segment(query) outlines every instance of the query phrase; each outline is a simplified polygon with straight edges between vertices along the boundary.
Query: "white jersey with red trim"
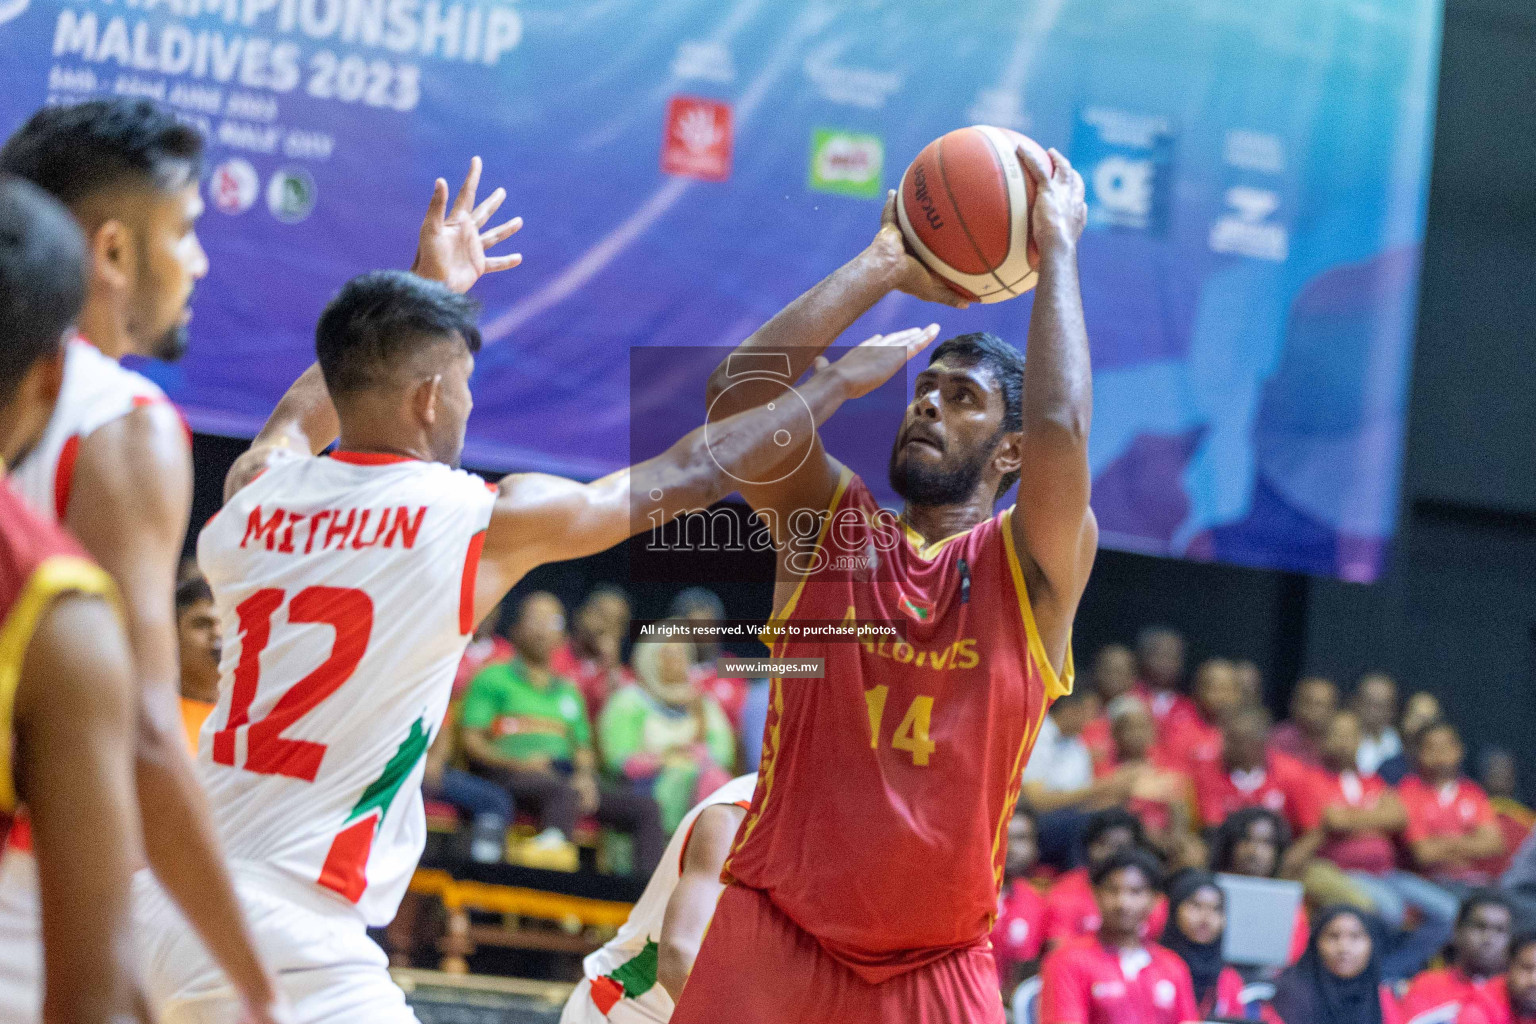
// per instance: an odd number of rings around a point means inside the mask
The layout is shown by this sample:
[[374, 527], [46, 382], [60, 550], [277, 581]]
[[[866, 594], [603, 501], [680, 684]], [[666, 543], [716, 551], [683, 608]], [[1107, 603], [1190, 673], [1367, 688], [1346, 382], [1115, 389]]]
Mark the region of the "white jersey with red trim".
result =
[[68, 506], [74, 465], [81, 440], [96, 430], [142, 406], [168, 401], [161, 388], [141, 374], [126, 368], [78, 336], [67, 343], [63, 385], [56, 408], [39, 443], [10, 474], [13, 485], [37, 509], [63, 523]]
[[[659, 864], [626, 921], [614, 938], [585, 958], [583, 966], [587, 982], [572, 992], [563, 1021], [619, 1019], [613, 1007], [622, 1001], [624, 1020], [668, 1022], [675, 1006], [668, 992], [656, 980], [658, 949], [666, 908], [680, 879], [684, 856], [697, 818], [709, 806], [732, 804], [749, 809], [758, 778], [755, 773], [734, 778], [692, 807], [679, 824]], [[593, 1009], [601, 1011], [596, 1016], [586, 1011]]]
[[198, 540], [198, 560], [214, 594], [223, 640], [219, 701], [200, 732], [197, 762], [231, 865], [252, 861], [353, 904], [371, 927], [391, 921], [423, 849], [426, 832], [420, 787], [426, 750], [446, 711], [456, 668], [473, 631], [474, 574], [496, 496], [494, 487], [473, 474], [441, 464], [390, 456], [339, 452], [332, 456], [279, 461], [242, 490], [206, 525]]

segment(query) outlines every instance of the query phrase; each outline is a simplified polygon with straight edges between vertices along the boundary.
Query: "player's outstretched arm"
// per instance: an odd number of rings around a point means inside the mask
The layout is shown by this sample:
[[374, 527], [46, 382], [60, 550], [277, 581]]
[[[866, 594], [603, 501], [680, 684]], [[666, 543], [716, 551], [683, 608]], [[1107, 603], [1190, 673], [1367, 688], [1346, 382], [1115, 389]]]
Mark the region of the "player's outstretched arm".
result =
[[1037, 188], [1030, 226], [1041, 260], [1027, 342], [1019, 471], [1021, 484], [1012, 523], [1035, 613], [1049, 656], [1058, 667], [1064, 657], [1071, 619], [1086, 582], [1097, 547], [1097, 526], [1089, 504], [1091, 478], [1087, 456], [1092, 407], [1090, 354], [1078, 278], [1077, 244], [1087, 220], [1083, 181], [1064, 156], [1052, 148], [1049, 153], [1053, 166], [1048, 167], [1034, 153], [1020, 146], [1018, 155]]
[[44, 1020], [61, 1024], [100, 1024], [129, 1021], [134, 960], [129, 929], [129, 889], [140, 843], [139, 815], [133, 786], [135, 701], [130, 656], [119, 625], [105, 599], [77, 594], [60, 598], [44, 614], [28, 644], [14, 706], [19, 755], [16, 766], [19, 792], [29, 807], [39, 871], [45, 963]]
[[696, 818], [684, 851], [681, 875], [665, 910], [658, 952], [658, 980], [675, 1002], [679, 1000], [724, 887], [720, 880], [721, 871], [728, 856], [738, 828], [746, 813], [744, 809], [734, 804], [719, 804], [708, 807]]
[[[737, 479], [768, 478], [798, 447], [781, 445], [774, 435], [792, 435], [806, 428], [800, 403], [783, 401], [769, 403], [695, 429], [659, 456], [587, 484], [545, 474], [512, 474], [502, 480], [476, 578], [475, 621], [482, 620], [522, 576], [537, 565], [582, 557], [603, 551], [634, 535], [655, 529], [688, 512], [701, 512], [736, 489]], [[817, 426], [845, 402], [879, 387], [935, 338], [938, 327], [932, 326], [869, 338], [833, 364], [823, 363], [798, 391]]]
[[76, 465], [66, 524], [114, 580], [121, 592], [137, 685], [138, 706], [137, 781], [145, 851], [156, 876], [187, 917], [246, 1000], [256, 1021], [274, 1020], [275, 987], [258, 955], [234, 892], [203, 793], [187, 751], [178, 700], [178, 663], [173, 591], [191, 504], [191, 461], [185, 432], [173, 408], [163, 404], [144, 407], [97, 430], [82, 442]]
[[[451, 208], [448, 203], [449, 186], [444, 179], [437, 179], [419, 233], [411, 273], [440, 282], [459, 293], [467, 292], [483, 275], [511, 269], [522, 263], [521, 253], [493, 256], [486, 251], [514, 235], [524, 224], [519, 216], [491, 228], [485, 227], [506, 198], [506, 190], [499, 187], [481, 203], [475, 204], [483, 163], [475, 156]], [[336, 439], [341, 428], [318, 364], [310, 365], [285, 394], [248, 450], [237, 459], [226, 476], [224, 497], [226, 501], [276, 459], [291, 456], [318, 455]]]

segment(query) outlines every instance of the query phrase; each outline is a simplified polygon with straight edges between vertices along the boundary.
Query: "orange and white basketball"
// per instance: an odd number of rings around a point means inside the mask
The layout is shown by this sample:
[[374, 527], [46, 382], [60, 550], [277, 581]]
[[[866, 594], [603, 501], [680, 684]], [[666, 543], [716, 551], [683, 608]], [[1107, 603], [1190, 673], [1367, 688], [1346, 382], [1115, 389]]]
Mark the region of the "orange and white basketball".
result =
[[1040, 255], [1030, 233], [1030, 213], [1036, 187], [1020, 163], [1016, 150], [1021, 145], [1035, 149], [1048, 167], [1051, 159], [1037, 143], [1018, 132], [991, 126], [972, 126], [947, 133], [925, 147], [904, 173], [896, 200], [899, 222], [910, 248], [925, 265], [966, 298], [988, 304], [1021, 295], [1035, 286]]

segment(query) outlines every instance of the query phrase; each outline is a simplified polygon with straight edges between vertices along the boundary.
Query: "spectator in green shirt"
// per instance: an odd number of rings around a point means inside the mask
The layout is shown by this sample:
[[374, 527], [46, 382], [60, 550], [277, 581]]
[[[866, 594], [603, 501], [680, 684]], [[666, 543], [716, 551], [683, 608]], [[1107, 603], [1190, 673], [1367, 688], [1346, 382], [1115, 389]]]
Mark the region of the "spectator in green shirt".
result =
[[524, 599], [513, 622], [512, 635], [517, 654], [511, 662], [489, 666], [474, 676], [465, 698], [461, 719], [465, 754], [478, 772], [508, 788], [518, 805], [540, 814], [545, 828], [533, 841], [537, 850], [566, 851], [578, 816], [591, 813], [602, 824], [634, 835], [636, 872], [649, 875], [659, 861], [666, 843], [655, 801], [643, 793], [601, 787], [597, 781], [596, 760], [583, 697], [571, 681], [554, 674], [549, 667], [550, 654], [565, 640], [565, 608], [554, 595], [538, 591]]
[[728, 781], [736, 759], [732, 727], [716, 698], [703, 690], [701, 677], [693, 668], [693, 645], [685, 642], [643, 641], [636, 643], [631, 660], [638, 682], [621, 688], [607, 702], [598, 722], [605, 767], [613, 777], [627, 780], [634, 789], [650, 793], [660, 806], [665, 831], [673, 832], [690, 807]]

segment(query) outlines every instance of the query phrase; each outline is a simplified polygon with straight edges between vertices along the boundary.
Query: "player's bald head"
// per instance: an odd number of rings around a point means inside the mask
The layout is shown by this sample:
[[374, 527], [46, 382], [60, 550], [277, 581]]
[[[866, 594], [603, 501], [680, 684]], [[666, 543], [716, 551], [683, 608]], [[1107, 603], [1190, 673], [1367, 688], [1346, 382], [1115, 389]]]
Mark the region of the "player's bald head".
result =
[[479, 351], [481, 339], [477, 323], [478, 305], [473, 299], [404, 271], [376, 271], [356, 277], [347, 283], [321, 314], [316, 333], [317, 357], [332, 399], [342, 405], [363, 393], [404, 387], [436, 371], [437, 362]]

